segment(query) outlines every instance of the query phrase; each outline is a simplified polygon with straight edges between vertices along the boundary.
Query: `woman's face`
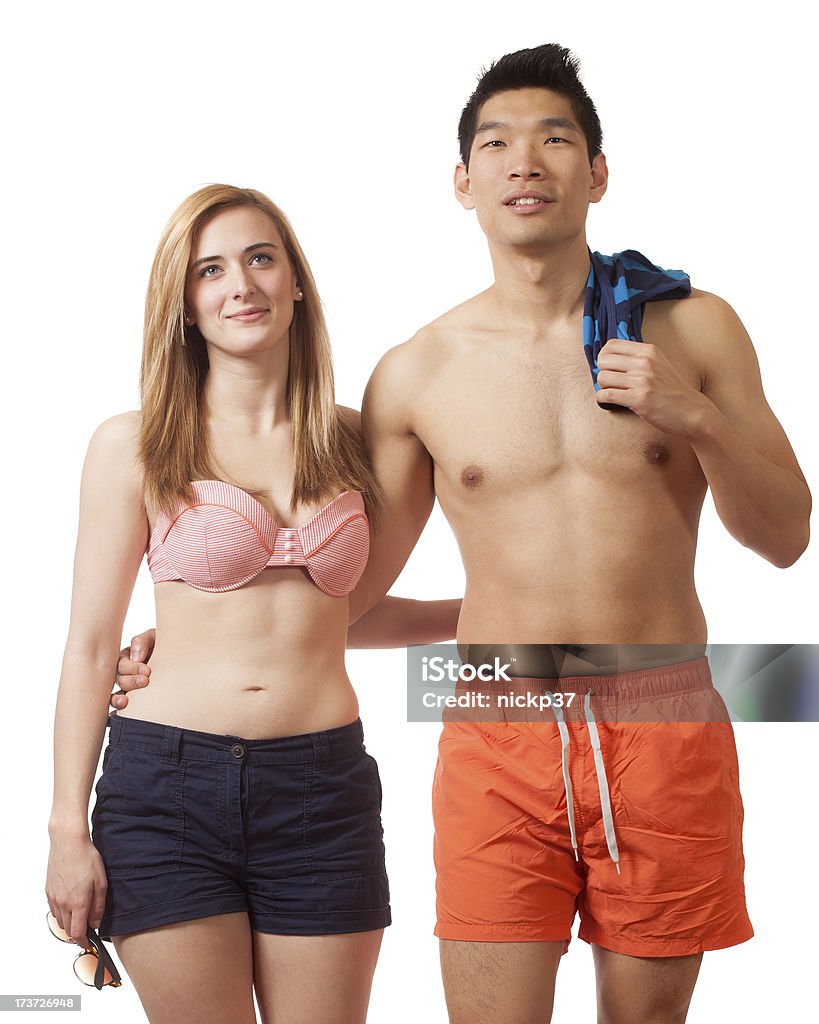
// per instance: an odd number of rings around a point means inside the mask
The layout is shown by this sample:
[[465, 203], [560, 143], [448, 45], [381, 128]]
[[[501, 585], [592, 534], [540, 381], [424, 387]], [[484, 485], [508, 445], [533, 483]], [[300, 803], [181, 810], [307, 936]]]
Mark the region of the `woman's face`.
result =
[[255, 206], [236, 206], [220, 211], [207, 220], [194, 239], [185, 296], [187, 323], [195, 323], [208, 345], [234, 355], [252, 354], [270, 350], [286, 336], [293, 317], [294, 303], [302, 298], [279, 231], [269, 216]]

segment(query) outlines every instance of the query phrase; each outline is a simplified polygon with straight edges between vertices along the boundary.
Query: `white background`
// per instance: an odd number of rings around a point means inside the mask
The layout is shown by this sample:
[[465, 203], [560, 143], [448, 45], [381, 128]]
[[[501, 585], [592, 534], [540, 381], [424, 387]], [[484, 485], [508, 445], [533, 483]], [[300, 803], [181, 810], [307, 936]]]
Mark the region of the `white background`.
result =
[[[777, 3], [763, 19], [740, 3], [529, 5], [474, 3], [227, 4], [29, 3], [5, 20], [0, 63], [3, 101], [2, 406], [6, 495], [3, 505], [4, 628], [2, 902], [7, 943], [0, 965], [0, 992], [80, 992], [69, 967], [72, 953], [49, 938], [44, 925], [52, 709], [66, 629], [80, 466], [89, 436], [100, 420], [136, 405], [143, 295], [154, 247], [166, 219], [180, 200], [203, 183], [221, 181], [261, 188], [287, 211], [311, 262], [328, 312], [336, 356], [338, 400], [356, 406], [379, 354], [434, 317], [487, 285], [491, 271], [480, 229], [451, 197], [457, 118], [482, 65], [505, 52], [551, 40], [571, 46], [583, 59], [584, 80], [601, 113], [611, 177], [608, 195], [590, 214], [589, 241], [602, 252], [635, 247], [662, 265], [687, 269], [696, 286], [719, 293], [735, 306], [756, 342], [769, 400], [789, 433], [809, 480], [816, 481], [815, 69], [814, 37], [792, 0]], [[747, 891], [757, 938], [742, 947], [707, 955], [689, 1019], [699, 1022], [748, 1019], [813, 1020], [817, 828], [814, 756], [819, 725], [742, 725], [737, 731], [746, 813]], [[446, 1021], [434, 938], [429, 798], [437, 727], [406, 723], [403, 653], [360, 652], [349, 657], [370, 745], [381, 765], [395, 924], [387, 933], [373, 993], [370, 1021]], [[696, 575], [713, 642], [816, 642], [816, 550], [783, 573], [731, 542], [707, 505]], [[396, 590], [413, 597], [461, 594], [463, 579], [456, 546], [438, 511]], [[560, 970], [555, 1022], [593, 1021], [594, 990], [590, 949], [575, 941]], [[132, 986], [113, 992], [82, 990], [87, 1020], [143, 1020]], [[140, 578], [125, 634], [153, 623], [150, 585]]]

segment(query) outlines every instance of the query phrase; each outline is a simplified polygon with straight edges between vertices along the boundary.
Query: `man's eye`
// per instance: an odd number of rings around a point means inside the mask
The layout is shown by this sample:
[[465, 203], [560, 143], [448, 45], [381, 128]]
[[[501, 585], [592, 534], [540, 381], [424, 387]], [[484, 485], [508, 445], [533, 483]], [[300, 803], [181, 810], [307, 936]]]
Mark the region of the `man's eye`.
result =
[[500, 148], [506, 144], [501, 140], [492, 140], [486, 143], [486, 148]]
[[556, 143], [565, 142], [566, 140], [561, 137], [551, 137], [546, 139], [546, 143]]

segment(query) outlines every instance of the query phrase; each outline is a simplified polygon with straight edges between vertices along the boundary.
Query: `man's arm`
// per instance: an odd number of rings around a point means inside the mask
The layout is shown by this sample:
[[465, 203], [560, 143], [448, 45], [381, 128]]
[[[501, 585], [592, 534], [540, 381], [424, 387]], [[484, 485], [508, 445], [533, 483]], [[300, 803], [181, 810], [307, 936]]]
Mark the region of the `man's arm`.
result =
[[430, 515], [434, 502], [433, 466], [431, 457], [414, 432], [414, 404], [423, 392], [424, 368], [415, 344], [411, 341], [388, 352], [377, 365], [367, 386], [362, 407], [362, 431], [382, 493], [382, 503], [372, 533], [370, 556], [364, 575], [350, 598], [350, 619], [352, 623], [379, 602], [402, 570]]
[[689, 311], [690, 331], [699, 339], [701, 363], [705, 370], [703, 393], [713, 405], [705, 408], [691, 443], [709, 483], [719, 516], [734, 537], [779, 567], [787, 567], [797, 560], [808, 545], [811, 495], [788, 438], [768, 404], [763, 391], [758, 361], [751, 341], [733, 308], [715, 296], [702, 296], [709, 301], [693, 305]]
[[717, 296], [695, 291], [689, 299], [668, 304], [667, 327], [677, 336], [701, 373], [701, 391], [687, 384], [656, 345], [611, 340], [601, 351], [598, 401], [625, 405], [661, 431], [686, 438], [697, 456], [711, 490], [720, 519], [735, 538], [781, 568], [794, 564], [808, 544], [811, 495], [788, 439], [765, 399], [757, 360], [751, 340], [733, 309]]
[[384, 598], [349, 627], [347, 639], [347, 649], [406, 647], [412, 644], [428, 644], [454, 640], [462, 599], [431, 600], [417, 600], [389, 596]]

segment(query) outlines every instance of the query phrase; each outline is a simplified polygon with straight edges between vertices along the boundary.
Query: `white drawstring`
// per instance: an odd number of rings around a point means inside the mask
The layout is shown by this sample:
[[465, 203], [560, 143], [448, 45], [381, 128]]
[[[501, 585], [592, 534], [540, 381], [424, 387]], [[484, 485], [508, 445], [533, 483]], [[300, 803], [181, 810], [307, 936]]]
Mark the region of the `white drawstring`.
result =
[[586, 718], [593, 751], [601, 804], [601, 808], [607, 845], [611, 858], [615, 864], [618, 875], [620, 874], [619, 859], [619, 852], [616, 839], [608, 785], [597, 726], [591, 707], [591, 700], [592, 690], [586, 693], [584, 704], [584, 714]]
[[[619, 876], [619, 853], [616, 838], [608, 784], [597, 725], [591, 706], [592, 690], [586, 693], [584, 704], [584, 715], [589, 733], [594, 759], [601, 805], [601, 809], [608, 851]], [[562, 769], [567, 801], [567, 810], [572, 846], [575, 857], [579, 861], [576, 832], [572, 784], [569, 772], [569, 734], [562, 708], [555, 705], [556, 699], [553, 706], [562, 744]]]
[[562, 768], [567, 801], [567, 810], [570, 829], [571, 841], [575, 859], [579, 861], [579, 857], [576, 836], [572, 785], [569, 772], [569, 733], [561, 708], [555, 706], [554, 710], [562, 742]]

